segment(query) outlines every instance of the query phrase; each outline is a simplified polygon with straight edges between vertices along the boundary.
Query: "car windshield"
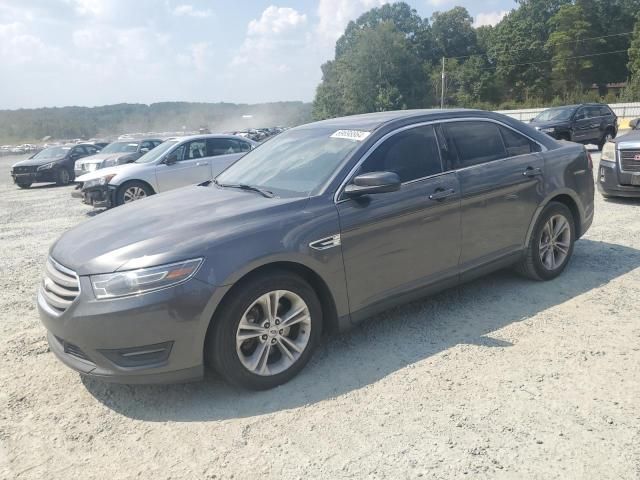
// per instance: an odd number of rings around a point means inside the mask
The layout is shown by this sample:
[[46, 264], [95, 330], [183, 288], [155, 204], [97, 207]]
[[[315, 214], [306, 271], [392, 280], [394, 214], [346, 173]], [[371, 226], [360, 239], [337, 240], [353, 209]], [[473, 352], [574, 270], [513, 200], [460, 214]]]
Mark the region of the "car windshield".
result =
[[66, 155], [71, 148], [72, 147], [61, 146], [57, 147], [54, 147], [43, 150], [33, 157], [35, 159], [45, 159], [62, 157]]
[[247, 154], [218, 176], [215, 181], [221, 185], [250, 185], [269, 191], [286, 195], [309, 195], [329, 179], [339, 165], [360, 143], [356, 140], [337, 137], [335, 128], [304, 128], [288, 131], [277, 136]]
[[575, 111], [575, 107], [564, 107], [560, 108], [555, 108], [546, 110], [539, 114], [534, 120], [538, 122], [543, 122], [559, 120], [560, 121], [569, 120]]
[[115, 142], [110, 144], [103, 149], [102, 149], [100, 153], [117, 153], [132, 152], [136, 152], [139, 144], [130, 142]]
[[162, 156], [166, 152], [178, 143], [179, 143], [176, 139], [175, 141], [166, 141], [161, 144], [138, 159], [135, 163], [149, 163], [153, 162]]

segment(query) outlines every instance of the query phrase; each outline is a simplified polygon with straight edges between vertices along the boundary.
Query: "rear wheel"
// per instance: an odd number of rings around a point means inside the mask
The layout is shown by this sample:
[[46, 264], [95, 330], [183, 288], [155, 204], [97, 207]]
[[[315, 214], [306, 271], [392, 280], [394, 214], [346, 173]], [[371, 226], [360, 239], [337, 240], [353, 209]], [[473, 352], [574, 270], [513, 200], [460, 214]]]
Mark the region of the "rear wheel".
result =
[[613, 132], [610, 129], [605, 132], [605, 134], [602, 138], [598, 144], [598, 150], [602, 150], [605, 144], [613, 140], [614, 136]]
[[72, 181], [72, 175], [68, 169], [63, 167], [58, 170], [56, 174], [56, 184], [60, 186], [67, 185]]
[[572, 255], [575, 241], [575, 221], [572, 213], [566, 205], [558, 202], [550, 202], [545, 208], [539, 217], [528, 245], [523, 260], [516, 267], [517, 271], [525, 276], [537, 280], [550, 280], [556, 278], [564, 271]]
[[208, 333], [205, 348], [205, 357], [208, 363], [230, 383], [252, 390], [265, 390], [287, 382], [300, 372], [310, 358], [320, 338], [322, 326], [322, 309], [317, 296], [311, 286], [297, 274], [281, 271], [256, 277], [241, 285], [221, 307], [214, 319], [214, 324]]
[[116, 196], [116, 202], [118, 206], [126, 203], [130, 203], [147, 197], [153, 194], [153, 192], [149, 186], [142, 182], [136, 181], [125, 182], [117, 191]]

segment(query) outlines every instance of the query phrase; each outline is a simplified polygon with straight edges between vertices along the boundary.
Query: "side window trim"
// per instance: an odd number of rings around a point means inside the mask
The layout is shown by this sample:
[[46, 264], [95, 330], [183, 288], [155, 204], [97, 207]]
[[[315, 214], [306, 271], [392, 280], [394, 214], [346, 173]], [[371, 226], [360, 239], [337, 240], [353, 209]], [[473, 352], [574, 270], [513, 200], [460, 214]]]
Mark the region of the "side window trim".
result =
[[[348, 173], [334, 194], [333, 197], [336, 204], [349, 200], [342, 197], [344, 189], [352, 179], [360, 167], [377, 147], [381, 145], [384, 141], [393, 135], [402, 131], [422, 126], [432, 125], [433, 126], [440, 126], [449, 123], [469, 121], [478, 121], [489, 122], [506, 127], [513, 131], [522, 135], [526, 138], [535, 143], [540, 147], [540, 151], [533, 154], [543, 153], [549, 150], [547, 147], [524, 133], [496, 119], [477, 117], [462, 117], [453, 119], [441, 119], [418, 123], [398, 128], [388, 133], [374, 143], [360, 158]], [[452, 168], [434, 176], [443, 175], [452, 171], [462, 170]], [[515, 157], [507, 157], [499, 160], [494, 160], [494, 162], [507, 160]], [[442, 158], [442, 153], [438, 144], [441, 160]], [[464, 168], [474, 168], [474, 166]]]

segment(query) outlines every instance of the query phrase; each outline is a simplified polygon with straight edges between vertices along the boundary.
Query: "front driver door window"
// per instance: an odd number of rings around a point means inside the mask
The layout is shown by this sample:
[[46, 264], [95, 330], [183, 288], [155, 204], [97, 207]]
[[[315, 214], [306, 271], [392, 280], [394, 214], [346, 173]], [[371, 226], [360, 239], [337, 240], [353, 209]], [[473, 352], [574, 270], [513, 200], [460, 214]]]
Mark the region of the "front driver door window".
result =
[[[394, 134], [379, 145], [363, 163], [357, 174], [378, 171], [396, 172], [404, 183], [399, 191], [365, 196], [361, 198], [341, 200], [338, 204], [341, 226], [341, 240], [351, 308], [355, 311], [374, 305], [390, 295], [416, 289], [446, 278], [456, 278], [460, 248], [460, 213], [459, 190], [455, 173], [443, 172], [438, 143], [432, 125], [415, 127]], [[431, 198], [434, 194], [443, 195], [440, 199]]]
[[[156, 173], [158, 184], [160, 191], [164, 191], [189, 185], [197, 184], [211, 179], [211, 170], [210, 163], [211, 159], [206, 157], [206, 140], [194, 140], [182, 145], [171, 152], [166, 156], [164, 161], [156, 167]], [[167, 164], [166, 158], [171, 157], [174, 152], [176, 162]]]

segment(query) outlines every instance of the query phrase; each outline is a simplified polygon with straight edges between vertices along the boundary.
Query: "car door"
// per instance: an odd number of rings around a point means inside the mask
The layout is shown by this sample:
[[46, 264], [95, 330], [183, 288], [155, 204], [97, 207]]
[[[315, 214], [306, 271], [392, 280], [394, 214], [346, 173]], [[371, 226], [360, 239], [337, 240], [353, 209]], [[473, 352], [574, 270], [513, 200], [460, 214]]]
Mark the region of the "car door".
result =
[[[212, 179], [211, 174], [210, 158], [207, 157], [207, 153], [206, 139], [200, 139], [187, 142], [181, 145], [167, 155], [164, 161], [156, 167], [156, 177], [160, 191], [165, 191], [185, 186], [197, 184]], [[175, 154], [175, 162], [171, 163], [167, 163], [166, 159], [173, 154]]]
[[455, 172], [444, 172], [433, 127], [428, 125], [413, 127], [393, 134], [375, 148], [353, 175], [376, 171], [391, 171], [398, 174], [402, 182], [401, 189], [395, 192], [375, 194], [352, 199], [340, 198], [337, 204], [341, 226], [341, 241], [351, 312], [384, 303], [386, 299], [447, 279], [457, 280], [458, 262], [460, 251], [460, 205], [459, 188]]
[[445, 157], [456, 169], [461, 191], [461, 231], [462, 237], [460, 263], [461, 272], [469, 271], [476, 267], [519, 253], [523, 247], [529, 226], [536, 210], [543, 200], [544, 159], [539, 153], [540, 145], [513, 129], [490, 121], [473, 120], [447, 123], [442, 126], [446, 142]]
[[579, 107], [574, 116], [573, 125], [573, 134], [572, 141], [579, 142], [585, 142], [590, 140], [593, 135], [593, 119], [588, 117], [588, 112], [586, 107]]
[[230, 138], [222, 138], [211, 138], [207, 140], [207, 146], [208, 154], [211, 158], [211, 173], [213, 179], [221, 172], [244, 155], [250, 148], [250, 143]]
[[589, 120], [588, 125], [587, 137], [586, 137], [585, 141], [589, 141], [594, 144], [598, 143], [604, 135], [604, 127], [605, 127], [601, 113], [600, 106], [585, 106], [587, 120]]
[[80, 145], [76, 145], [69, 152], [65, 161], [65, 167], [69, 169], [70, 173], [75, 171], [75, 163], [76, 161], [88, 156], [88, 153], [84, 146]]

